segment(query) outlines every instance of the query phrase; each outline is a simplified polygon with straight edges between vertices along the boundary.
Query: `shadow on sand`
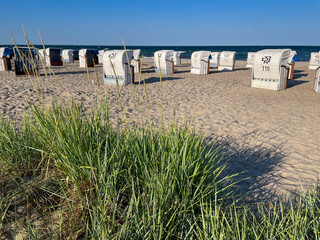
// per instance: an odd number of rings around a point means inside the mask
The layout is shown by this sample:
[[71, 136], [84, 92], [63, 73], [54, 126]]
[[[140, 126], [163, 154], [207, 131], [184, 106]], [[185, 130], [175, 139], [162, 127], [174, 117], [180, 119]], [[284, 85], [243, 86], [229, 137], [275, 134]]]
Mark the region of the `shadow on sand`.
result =
[[294, 76], [294, 80], [300, 79], [301, 78], [306, 77], [309, 75], [307, 74], [296, 74], [295, 72]]
[[309, 81], [296, 80], [297, 79], [298, 79], [295, 75], [295, 80], [293, 80], [289, 80], [288, 83], [288, 88], [294, 87], [308, 82]]
[[[144, 80], [146, 84], [148, 84], [160, 82], [160, 77], [151, 77], [149, 78], [148, 78]], [[169, 81], [182, 79], [183, 78], [171, 77], [162, 77], [162, 81], [164, 82], [165, 81]], [[139, 84], [139, 82], [135, 82], [135, 84]], [[143, 83], [143, 81], [140, 82]]]
[[[284, 156], [279, 150], [279, 148], [268, 149], [263, 147], [254, 147], [250, 148], [246, 147], [240, 147], [235, 140], [231, 139], [215, 140], [215, 145], [220, 147], [220, 151], [227, 163], [227, 169], [223, 176], [239, 174], [234, 178], [235, 182], [240, 182], [236, 184], [236, 195], [245, 199], [244, 201], [255, 202], [273, 199], [278, 197], [277, 192], [280, 188], [279, 183], [281, 177], [276, 174], [276, 169], [280, 169]], [[207, 138], [205, 143], [207, 143], [212, 139]]]

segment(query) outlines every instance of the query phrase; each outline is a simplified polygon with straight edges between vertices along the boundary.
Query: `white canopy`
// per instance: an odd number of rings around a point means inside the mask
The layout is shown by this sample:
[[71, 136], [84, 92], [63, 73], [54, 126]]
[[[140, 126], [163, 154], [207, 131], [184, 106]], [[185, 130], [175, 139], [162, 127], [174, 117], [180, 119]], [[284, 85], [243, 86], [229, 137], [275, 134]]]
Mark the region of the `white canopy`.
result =
[[222, 53], [218, 52], [211, 52], [210, 67], [218, 67], [219, 63], [220, 55]]
[[197, 52], [193, 52], [191, 56], [191, 73], [200, 74], [208, 74], [209, 64], [209, 59], [211, 55], [211, 52], [209, 51], [195, 51]]
[[173, 73], [173, 57], [174, 51], [172, 50], [159, 50], [161, 51], [156, 51], [154, 54], [154, 59], [156, 71], [157, 72], [161, 71], [161, 73], [168, 74]]
[[309, 65], [309, 69], [317, 69], [320, 65], [320, 52], [312, 52], [311, 55]]
[[219, 63], [218, 70], [233, 70], [234, 67], [235, 57], [236, 52], [232, 51], [223, 51], [222, 53], [221, 51]]
[[251, 67], [252, 69], [254, 62], [254, 60], [256, 52], [248, 52], [247, 58], [247, 62], [246, 67], [249, 68]]
[[[131, 65], [130, 64], [130, 60], [132, 59], [133, 55], [133, 51], [131, 50], [127, 50], [127, 54], [126, 53], [124, 50], [109, 50], [104, 52], [103, 59], [104, 84], [108, 84], [115, 85], [117, 84], [116, 77], [118, 81], [119, 86], [123, 84], [126, 85], [130, 83], [134, 73], [129, 69]], [[127, 59], [127, 55], [128, 53], [128, 58], [130, 59]]]

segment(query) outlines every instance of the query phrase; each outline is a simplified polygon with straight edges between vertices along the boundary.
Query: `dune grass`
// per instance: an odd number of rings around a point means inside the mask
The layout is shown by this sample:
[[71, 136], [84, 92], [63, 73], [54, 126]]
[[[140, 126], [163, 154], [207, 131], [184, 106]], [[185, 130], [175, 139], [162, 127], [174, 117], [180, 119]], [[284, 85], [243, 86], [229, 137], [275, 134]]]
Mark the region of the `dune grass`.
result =
[[98, 110], [85, 114], [83, 106], [74, 103], [69, 106], [62, 106], [53, 102], [49, 109], [31, 104], [31, 114], [19, 126], [8, 120], [0, 121], [0, 164], [1, 170], [0, 213], [0, 228], [3, 236], [8, 236], [6, 230], [12, 224], [25, 231], [25, 236], [29, 238], [94, 239], [319, 239], [319, 200], [316, 193], [304, 196], [299, 203], [289, 205], [259, 206], [253, 213], [248, 206], [236, 204], [233, 194], [233, 176], [222, 174], [225, 170], [226, 163], [219, 153], [217, 146], [204, 144], [204, 136], [183, 126], [174, 124], [167, 128], [162, 126], [158, 128], [150, 126], [143, 128], [137, 125], [126, 128], [112, 125], [109, 120], [108, 103]]

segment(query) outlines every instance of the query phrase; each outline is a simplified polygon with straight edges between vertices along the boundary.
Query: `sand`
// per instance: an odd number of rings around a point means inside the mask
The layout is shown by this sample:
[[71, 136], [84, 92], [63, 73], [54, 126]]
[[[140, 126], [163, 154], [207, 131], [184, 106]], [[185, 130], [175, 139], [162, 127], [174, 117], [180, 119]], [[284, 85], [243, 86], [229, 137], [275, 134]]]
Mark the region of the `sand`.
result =
[[[269, 90], [250, 88], [251, 69], [245, 68], [245, 62], [237, 60], [235, 70], [231, 72], [222, 72], [212, 69], [209, 75], [195, 75], [190, 73], [190, 60], [184, 60], [182, 65], [176, 67], [176, 73], [162, 76], [164, 81], [160, 82], [159, 74], [154, 73], [153, 59], [144, 59], [141, 78], [145, 83], [137, 81], [139, 77], [136, 73], [136, 83], [123, 87], [121, 94], [121, 101], [124, 106], [128, 122], [132, 122], [136, 117], [135, 110], [138, 105], [139, 117], [146, 120], [150, 118], [159, 125], [159, 109], [163, 110], [163, 117], [165, 122], [171, 121], [174, 117], [181, 123], [187, 118], [198, 132], [205, 133], [208, 139], [214, 139], [222, 148], [222, 152], [229, 161], [229, 171], [240, 174], [237, 179], [249, 178], [238, 183], [240, 193], [250, 195], [257, 199], [270, 199], [280, 197], [287, 198], [301, 192], [301, 185], [305, 189], [317, 187], [320, 167], [320, 94], [313, 93], [314, 70], [308, 70], [308, 63], [300, 62], [296, 63], [295, 80], [289, 81], [289, 88], [280, 92]], [[96, 99], [101, 103], [109, 92], [111, 117], [114, 122], [120, 116], [124, 122], [124, 116], [118, 101], [116, 87], [103, 85], [102, 65], [97, 65], [97, 73], [100, 84], [98, 87], [96, 72], [90, 68], [90, 82], [86, 70], [78, 67], [78, 63], [75, 63], [53, 68], [57, 78], [51, 76], [49, 80], [38, 80], [34, 78], [33, 83], [26, 77], [15, 77], [13, 72], [0, 72], [0, 110], [7, 117], [13, 117], [21, 121], [22, 114], [28, 107], [28, 101], [36, 102], [35, 88], [40, 92], [46, 104], [50, 104], [52, 94], [60, 101], [68, 101], [72, 98], [78, 102], [82, 99], [88, 111]], [[93, 79], [97, 85], [90, 84]], [[147, 93], [146, 97], [144, 85]]]

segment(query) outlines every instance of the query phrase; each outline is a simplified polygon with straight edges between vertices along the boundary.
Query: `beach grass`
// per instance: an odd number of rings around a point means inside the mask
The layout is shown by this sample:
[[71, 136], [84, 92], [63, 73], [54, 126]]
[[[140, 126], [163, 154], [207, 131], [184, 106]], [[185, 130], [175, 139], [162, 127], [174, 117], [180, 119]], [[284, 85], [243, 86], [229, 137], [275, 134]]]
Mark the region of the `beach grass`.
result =
[[[111, 122], [108, 99], [103, 104], [95, 103], [89, 113], [82, 103], [71, 101], [67, 104], [53, 99], [50, 105], [44, 104], [39, 95], [39, 102], [31, 103], [21, 123], [2, 117], [0, 123], [0, 235], [4, 239], [16, 238], [25, 239], [320, 239], [320, 214], [318, 193], [316, 190], [300, 196], [299, 201], [286, 203], [277, 202], [270, 204], [258, 203], [249, 205], [236, 195], [234, 175], [227, 172], [227, 160], [220, 152], [219, 146], [214, 142], [207, 142], [205, 135], [189, 127], [188, 122], [178, 123], [173, 119], [170, 123], [166, 124], [161, 120], [159, 125], [135, 122], [130, 124], [119, 116], [118, 123]], [[121, 99], [121, 86], [117, 86], [119, 105], [123, 106]], [[162, 118], [163, 110], [159, 99], [159, 118]], [[145, 89], [146, 100], [148, 95]]]
[[80, 239], [86, 238], [95, 239], [318, 239], [320, 223], [319, 199], [316, 192], [301, 197], [300, 202], [289, 204], [276, 203], [271, 205], [256, 204], [255, 210], [246, 204], [238, 202], [233, 190], [233, 176], [224, 173], [226, 164], [214, 142], [210, 145], [204, 144], [204, 136], [184, 126], [174, 124], [167, 128], [150, 126], [146, 128], [136, 125], [126, 129], [119, 125], [113, 126], [109, 120], [108, 101], [103, 106], [87, 115], [82, 105], [73, 103], [69, 106], [64, 106], [54, 103], [48, 108], [31, 104], [31, 113], [20, 126], [9, 120], [1, 120], [0, 125], [0, 162], [1, 171], [0, 228], [3, 235], [8, 236], [6, 230], [13, 224], [29, 238]]

